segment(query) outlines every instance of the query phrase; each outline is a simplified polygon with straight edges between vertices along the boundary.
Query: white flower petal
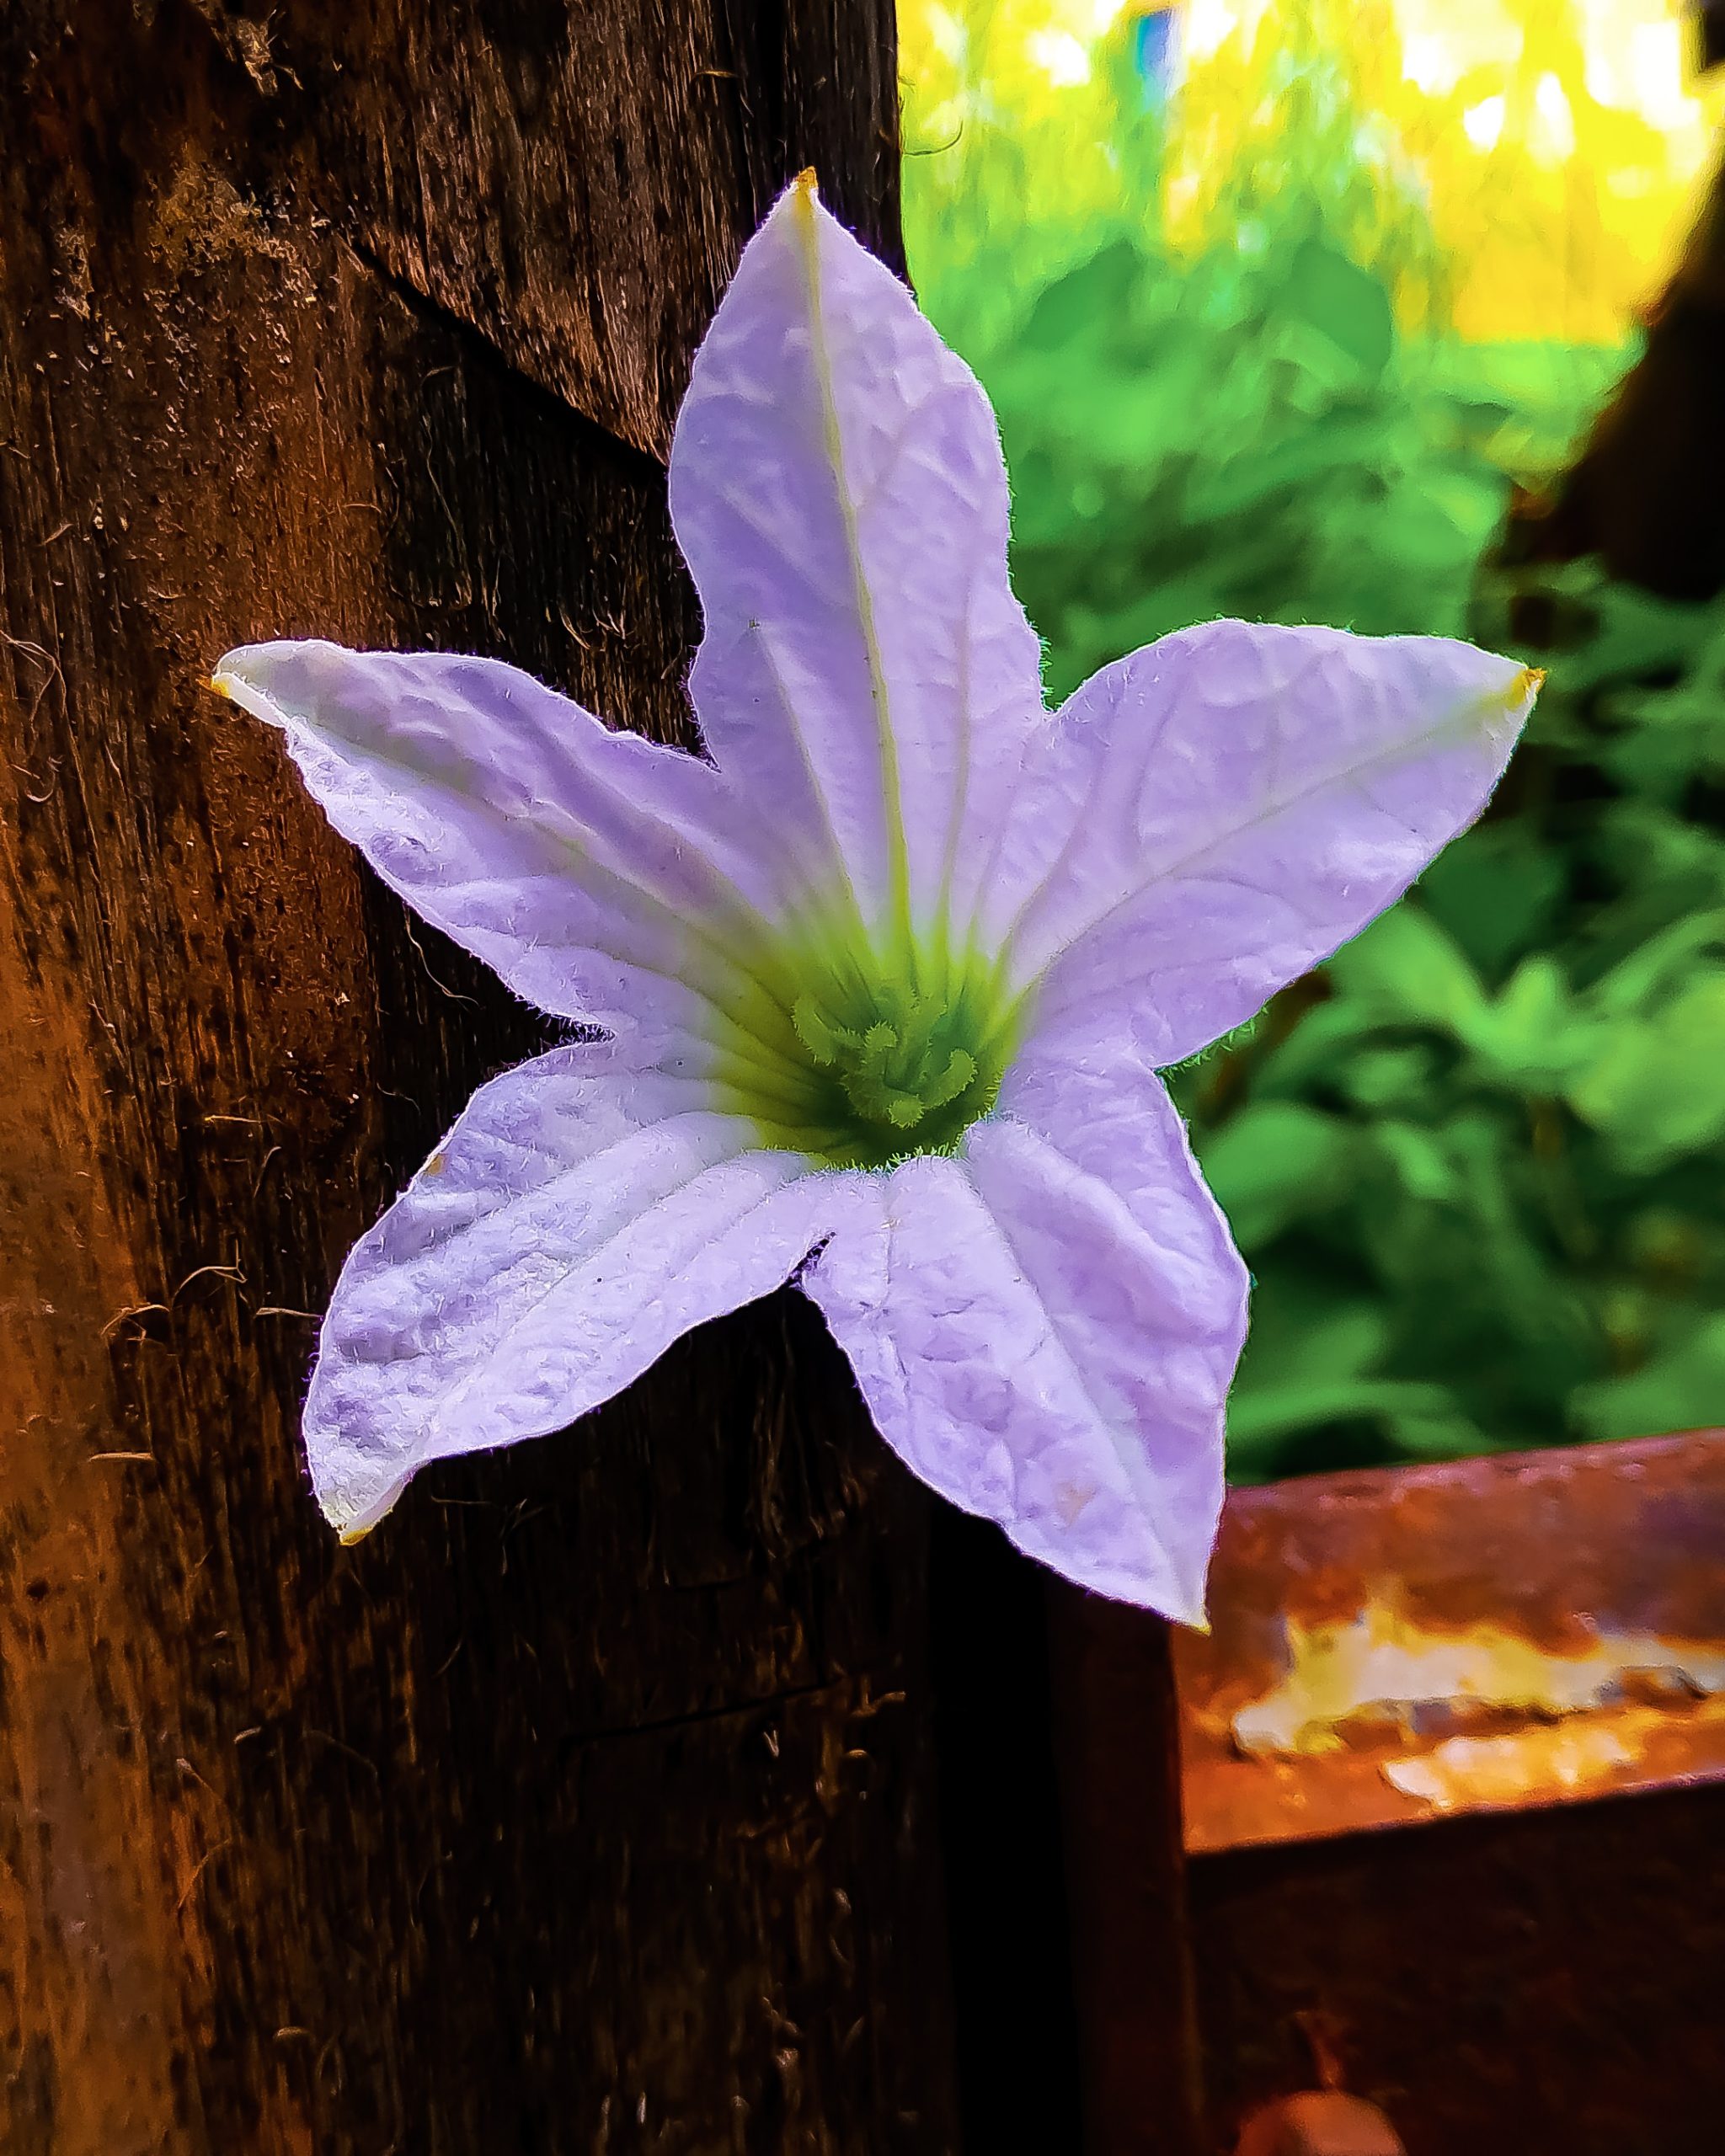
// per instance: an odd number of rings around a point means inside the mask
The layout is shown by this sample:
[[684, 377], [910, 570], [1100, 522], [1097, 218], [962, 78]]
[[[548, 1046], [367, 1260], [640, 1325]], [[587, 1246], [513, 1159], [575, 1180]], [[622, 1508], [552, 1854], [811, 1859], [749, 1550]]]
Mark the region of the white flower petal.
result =
[[215, 684], [248, 711], [280, 728], [309, 787], [335, 826], [415, 910], [491, 964], [519, 994], [551, 1012], [617, 1027], [694, 1023], [703, 994], [724, 974], [723, 946], [734, 922], [780, 903], [752, 824], [719, 774], [699, 759], [605, 727], [585, 709], [509, 665], [467, 656], [353, 652], [323, 641], [274, 643], [232, 651], [219, 664]]
[[1449, 840], [1478, 815], [1500, 776], [1531, 704], [1538, 678], [1511, 661], [1449, 639], [1355, 638], [1342, 631], [1218, 622], [1173, 634], [1098, 673], [1067, 702], [1031, 757], [1001, 856], [998, 905], [1031, 888], [1009, 932], [1014, 979], [1035, 981], [1037, 1023], [1091, 1027], [1098, 1043], [1113, 1036], [1114, 1011], [1130, 1005], [1139, 1049], [1159, 1067], [1183, 1059], [1254, 1014], [1274, 991], [1332, 952], [1395, 899]]
[[620, 1391], [690, 1328], [781, 1284], [855, 1203], [862, 1177], [810, 1171], [802, 1155], [758, 1150], [750, 1124], [710, 1110], [702, 1083], [641, 1060], [618, 1040], [561, 1047], [485, 1085], [409, 1188], [350, 1254], [331, 1302], [302, 1422], [314, 1483], [327, 1516], [350, 1534], [364, 1530], [387, 1512], [413, 1472], [428, 1462], [553, 1432]]
[[1015, 1108], [974, 1127], [961, 1157], [922, 1156], [876, 1180], [877, 1209], [867, 1233], [846, 1224], [810, 1265], [803, 1282], [850, 1358], [879, 1429], [920, 1476], [960, 1506], [998, 1521], [1020, 1548], [1081, 1584], [1187, 1621], [1202, 1621], [1204, 1581], [1222, 1493], [1223, 1403], [1244, 1333], [1245, 1274], [1220, 1217], [1193, 1166], [1178, 1119], [1151, 1073], [1135, 1089], [1094, 1076], [1082, 1092], [1066, 1093], [1056, 1076], [1015, 1086]]
[[822, 891], [841, 872], [871, 926], [899, 895], [926, 921], [951, 890], [954, 918], [969, 918], [978, 874], [1002, 818], [1024, 736], [1042, 714], [1039, 645], [1007, 581], [1007, 489], [996, 424], [980, 385], [920, 313], [905, 288], [820, 207], [806, 179], [787, 193], [748, 246], [696, 360], [670, 462], [672, 520], [702, 600], [707, 630], [690, 685], [708, 748], [742, 793], [772, 804], [782, 841], [810, 888]]

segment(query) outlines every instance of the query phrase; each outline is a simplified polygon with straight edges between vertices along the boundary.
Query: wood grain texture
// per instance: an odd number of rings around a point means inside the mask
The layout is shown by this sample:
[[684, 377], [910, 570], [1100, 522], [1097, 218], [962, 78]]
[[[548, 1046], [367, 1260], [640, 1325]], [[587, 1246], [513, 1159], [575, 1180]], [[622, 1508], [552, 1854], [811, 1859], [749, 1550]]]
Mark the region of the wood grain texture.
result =
[[1086, 2156], [1205, 2156], [1216, 2145], [1207, 2129], [1183, 1837], [1177, 1703], [1167, 1622], [1150, 1612], [1086, 1593], [1055, 1577], [1045, 1585], [1052, 1724], [1058, 1750]]
[[1312, 2031], [1320, 2029], [1349, 2090], [1381, 2105], [1413, 2156], [1714, 2156], [1725, 2095], [1719, 2030], [1720, 1974], [1725, 1967], [1725, 1889], [1718, 1859], [1723, 1803], [1717, 1787], [1621, 1796], [1543, 1812], [1473, 1817], [1200, 1858], [1190, 1868], [1194, 1940], [1218, 2139], [1263, 2101], [1309, 2083]]
[[[626, 440], [662, 456], [686, 379], [687, 360], [743, 243], [800, 158], [891, 248], [896, 237], [884, 211], [896, 193], [896, 88], [890, 40], [877, 32], [885, 10], [872, 4], [876, 34], [859, 37], [849, 0], [712, 0], [699, 7], [660, 0], [492, 0], [482, 8], [435, 8], [404, 0], [357, 9], [339, 4], [291, 10], [269, 27], [269, 76], [302, 84], [318, 150], [311, 194], [388, 272], [491, 339], [514, 364]], [[715, 189], [709, 176], [720, 170], [745, 184]]]
[[670, 540], [658, 447], [697, 331], [744, 234], [782, 178], [813, 161], [837, 207], [894, 253], [892, 45], [886, 0], [529, 7], [462, 0], [410, 17], [291, 5], [250, 19], [209, 0], [59, 8], [18, 0], [0, 26], [0, 2146], [24, 2156], [226, 2151], [939, 2151], [953, 2145], [949, 2021], [923, 1654], [925, 1502], [868, 1429], [843, 1368], [809, 1306], [786, 1297], [698, 1337], [575, 1435], [429, 1474], [369, 1542], [339, 1551], [306, 1490], [294, 1423], [314, 1324], [342, 1254], [483, 1076], [541, 1043], [541, 1023], [373, 883], [307, 801], [274, 741], [201, 687], [224, 647], [278, 632], [503, 654], [662, 739], [689, 738], [681, 685], [697, 619]]

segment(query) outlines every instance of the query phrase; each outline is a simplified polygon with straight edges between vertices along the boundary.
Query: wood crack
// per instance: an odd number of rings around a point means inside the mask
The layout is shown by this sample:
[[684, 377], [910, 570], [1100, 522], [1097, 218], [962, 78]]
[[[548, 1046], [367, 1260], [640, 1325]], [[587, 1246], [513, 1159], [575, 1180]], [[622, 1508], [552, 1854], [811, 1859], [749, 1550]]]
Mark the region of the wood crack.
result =
[[559, 417], [598, 434], [609, 449], [633, 460], [644, 472], [663, 473], [665, 460], [621, 433], [525, 366], [483, 328], [439, 299], [391, 265], [371, 244], [353, 233], [342, 234], [343, 247], [386, 291], [421, 319], [459, 340], [480, 362], [504, 374], [524, 393], [555, 409]]

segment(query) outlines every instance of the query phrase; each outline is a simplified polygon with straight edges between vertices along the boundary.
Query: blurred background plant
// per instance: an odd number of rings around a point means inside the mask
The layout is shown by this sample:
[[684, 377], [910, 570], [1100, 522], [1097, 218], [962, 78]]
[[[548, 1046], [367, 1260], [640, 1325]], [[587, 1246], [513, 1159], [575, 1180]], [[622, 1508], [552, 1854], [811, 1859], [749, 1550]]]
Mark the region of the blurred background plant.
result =
[[1409, 899], [1248, 1030], [1174, 1078], [1201, 1156], [1257, 1276], [1253, 1329], [1231, 1411], [1236, 1479], [1725, 1422], [1725, 601], [1674, 602], [1611, 578], [1598, 558], [1536, 564], [1503, 546], [1506, 512], [1550, 486], [1638, 350], [1638, 311], [1669, 275], [1710, 164], [1722, 95], [1694, 80], [1676, 0], [1195, 0], [1162, 8], [1103, 0], [901, 0], [910, 262], [926, 307], [982, 376], [999, 409], [1015, 491], [1015, 571], [1058, 696], [1109, 658], [1176, 627], [1218, 615], [1480, 637], [1550, 668], [1533, 732], [1489, 818], [1445, 855]]

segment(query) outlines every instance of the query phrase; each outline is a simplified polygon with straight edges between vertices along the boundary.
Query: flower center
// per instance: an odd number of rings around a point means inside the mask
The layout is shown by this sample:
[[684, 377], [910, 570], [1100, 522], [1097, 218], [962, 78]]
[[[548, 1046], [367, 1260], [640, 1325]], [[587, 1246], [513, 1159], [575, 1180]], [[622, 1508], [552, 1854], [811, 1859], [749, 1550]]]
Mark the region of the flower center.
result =
[[767, 1145], [801, 1151], [829, 1166], [879, 1167], [916, 1154], [948, 1151], [995, 1102], [1012, 1044], [1009, 1007], [985, 962], [914, 946], [897, 964], [854, 942], [785, 944], [753, 954], [751, 982], [718, 1040], [717, 1081], [724, 1108], [750, 1117]]

